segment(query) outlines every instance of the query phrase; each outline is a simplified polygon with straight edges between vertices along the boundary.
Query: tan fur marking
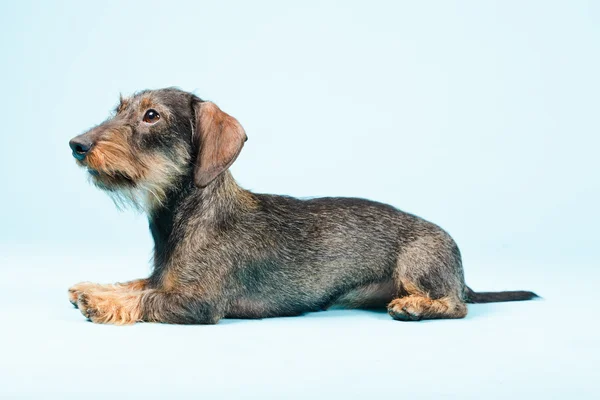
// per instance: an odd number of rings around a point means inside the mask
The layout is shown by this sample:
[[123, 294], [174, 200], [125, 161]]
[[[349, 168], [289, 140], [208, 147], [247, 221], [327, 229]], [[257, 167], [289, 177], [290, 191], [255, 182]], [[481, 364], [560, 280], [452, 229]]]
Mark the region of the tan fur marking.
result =
[[86, 161], [89, 167], [109, 175], [115, 175], [115, 173], [120, 173], [125, 175], [132, 179], [139, 179], [147, 173], [148, 167], [140, 163], [138, 159], [132, 155], [126, 136], [125, 132], [118, 130], [113, 130], [109, 138], [99, 140], [90, 153], [86, 156]]
[[411, 295], [395, 299], [388, 305], [388, 312], [394, 319], [407, 320], [434, 319], [441, 318], [464, 318], [467, 314], [467, 306], [458, 300], [447, 297], [433, 300], [427, 297], [416, 295]]
[[410, 281], [406, 279], [400, 279], [401, 288], [400, 288], [402, 292], [405, 292], [406, 294], [413, 295], [424, 295], [426, 294]]
[[72, 286], [68, 290], [69, 300], [73, 305], [77, 307], [77, 302], [80, 294], [85, 292], [100, 291], [112, 292], [113, 291], [127, 292], [132, 291], [141, 291], [146, 289], [148, 285], [148, 279], [138, 279], [133, 281], [111, 284], [101, 284], [89, 282], [81, 282]]
[[177, 287], [177, 279], [176, 274], [173, 273], [172, 270], [168, 270], [162, 277], [161, 284], [161, 289], [167, 291], [169, 291]]
[[153, 106], [153, 102], [151, 98], [149, 97], [143, 97], [140, 102], [140, 108], [143, 109], [150, 108]]
[[141, 297], [144, 292], [140, 291], [123, 292], [119, 291], [95, 291], [91, 291], [81, 293], [78, 298], [77, 304], [82, 314], [93, 322], [98, 323], [121, 325], [126, 325], [141, 321]]

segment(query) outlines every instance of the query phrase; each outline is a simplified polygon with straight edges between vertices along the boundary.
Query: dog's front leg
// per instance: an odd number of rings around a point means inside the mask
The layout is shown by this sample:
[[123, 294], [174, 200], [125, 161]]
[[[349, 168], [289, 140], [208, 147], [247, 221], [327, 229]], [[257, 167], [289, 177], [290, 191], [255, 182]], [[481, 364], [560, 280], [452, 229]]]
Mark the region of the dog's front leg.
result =
[[215, 324], [225, 315], [223, 302], [205, 300], [192, 294], [169, 291], [169, 292], [151, 289], [143, 291], [91, 291], [80, 294], [77, 301], [77, 305], [83, 315], [91, 321], [97, 323], [121, 325], [126, 325], [144, 321], [177, 324]]
[[148, 286], [148, 279], [138, 279], [133, 281], [111, 284], [101, 284], [89, 282], [81, 282], [72, 286], [68, 290], [69, 301], [78, 309], [78, 298], [82, 293], [101, 292], [112, 292], [116, 291], [125, 292], [145, 290]]
[[121, 290], [105, 291], [99, 290], [84, 292], [78, 296], [77, 307], [86, 318], [93, 322], [106, 324], [125, 325], [132, 324], [142, 320], [141, 303], [142, 295], [151, 291], [129, 291]]
[[210, 299], [203, 296], [188, 292], [186, 293], [174, 291], [164, 292], [166, 291], [155, 290], [157, 291], [149, 291], [143, 294], [141, 302], [141, 312], [143, 321], [176, 324], [216, 324], [225, 314], [225, 301], [217, 297]]

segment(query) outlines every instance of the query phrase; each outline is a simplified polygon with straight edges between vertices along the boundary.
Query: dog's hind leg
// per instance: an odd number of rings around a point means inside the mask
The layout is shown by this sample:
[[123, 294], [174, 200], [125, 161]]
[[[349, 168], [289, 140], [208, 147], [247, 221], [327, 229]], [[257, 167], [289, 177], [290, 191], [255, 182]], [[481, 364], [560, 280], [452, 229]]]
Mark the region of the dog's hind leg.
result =
[[410, 321], [425, 319], [462, 318], [467, 315], [467, 307], [464, 300], [464, 292], [465, 288], [460, 253], [455, 243], [444, 231], [434, 228], [403, 248], [400, 252], [394, 278], [398, 287], [400, 296], [388, 303], [388, 312], [395, 320]]

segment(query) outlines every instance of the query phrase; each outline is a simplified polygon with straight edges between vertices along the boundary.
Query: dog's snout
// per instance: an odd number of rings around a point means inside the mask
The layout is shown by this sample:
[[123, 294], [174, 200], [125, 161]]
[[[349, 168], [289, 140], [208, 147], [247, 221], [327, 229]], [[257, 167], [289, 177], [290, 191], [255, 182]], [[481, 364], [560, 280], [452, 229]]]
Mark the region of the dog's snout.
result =
[[73, 156], [80, 161], [84, 159], [91, 148], [93, 144], [91, 141], [81, 136], [79, 136], [69, 141], [69, 145], [72, 150]]

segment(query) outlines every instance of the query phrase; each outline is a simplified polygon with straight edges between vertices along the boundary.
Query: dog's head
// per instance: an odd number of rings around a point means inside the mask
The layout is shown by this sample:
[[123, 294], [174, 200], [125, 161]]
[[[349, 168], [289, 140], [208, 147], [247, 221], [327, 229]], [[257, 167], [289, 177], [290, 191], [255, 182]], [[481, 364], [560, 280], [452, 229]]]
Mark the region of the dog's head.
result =
[[247, 138], [243, 129], [237, 120], [221, 110], [213, 103], [204, 101], [192, 94], [177, 89], [169, 88], [142, 92], [128, 98], [121, 98], [113, 116], [99, 125], [72, 139], [69, 144], [78, 165], [87, 168], [93, 182], [98, 187], [111, 193], [115, 199], [146, 208], [151, 204], [162, 203], [170, 187], [180, 181], [182, 177], [191, 176], [198, 187], [205, 187], [234, 162]]

